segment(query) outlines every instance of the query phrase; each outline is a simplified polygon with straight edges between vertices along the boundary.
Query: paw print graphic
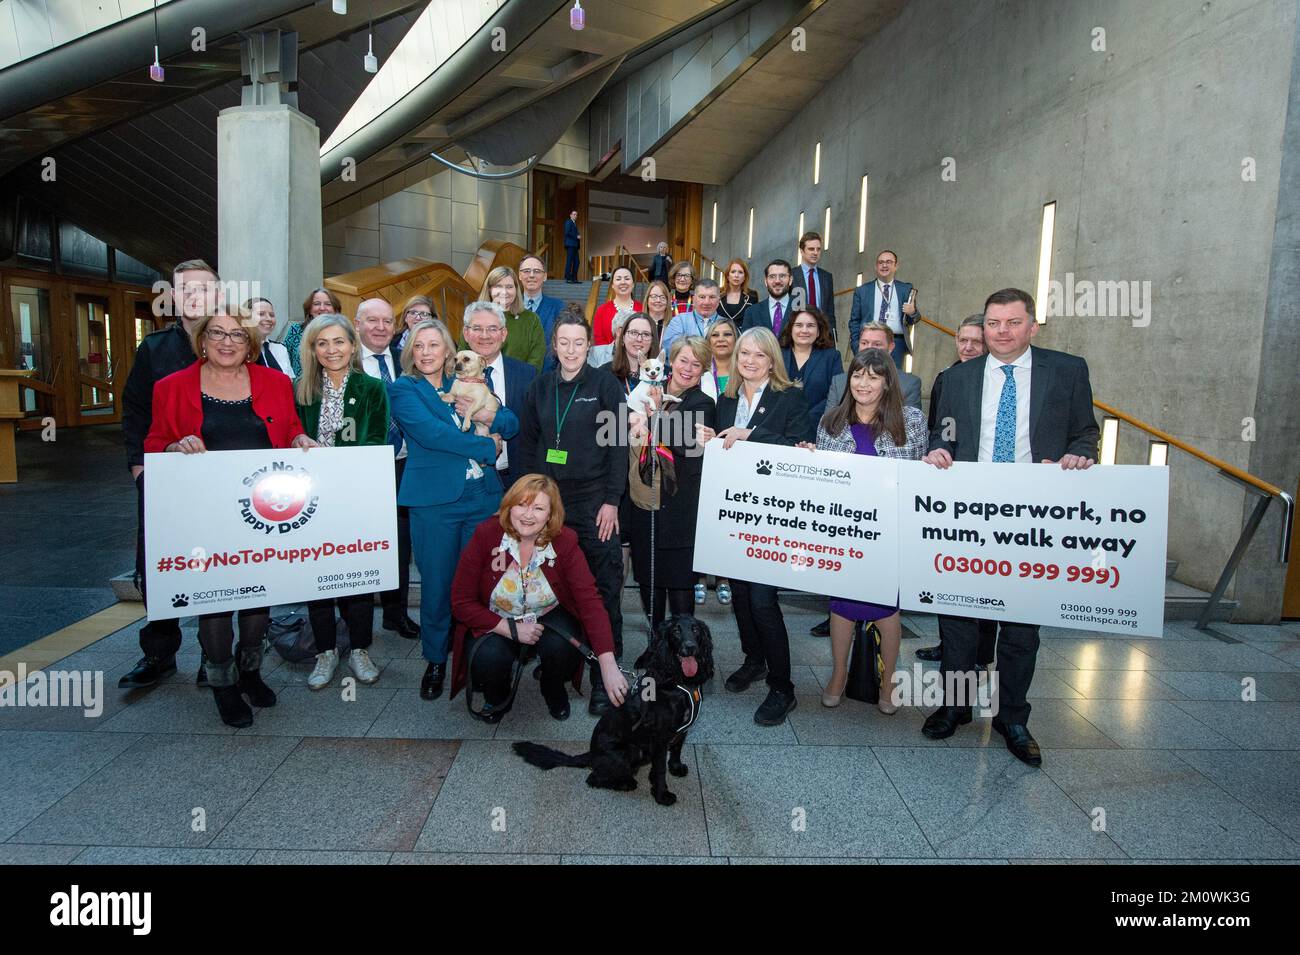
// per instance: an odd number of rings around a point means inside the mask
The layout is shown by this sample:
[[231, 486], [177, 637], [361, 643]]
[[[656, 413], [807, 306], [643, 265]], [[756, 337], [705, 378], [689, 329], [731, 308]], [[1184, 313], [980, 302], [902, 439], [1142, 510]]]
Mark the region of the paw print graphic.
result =
[[933, 597], [932, 592], [924, 591], [919, 594], [919, 601], [925, 604], [929, 604], [933, 603]]
[[766, 460], [759, 460], [756, 465], [756, 473], [760, 475], [770, 475], [772, 472], [772, 467], [770, 461]]
[[182, 593], [174, 595], [172, 599], [172, 606], [175, 608], [189, 607], [188, 595]]

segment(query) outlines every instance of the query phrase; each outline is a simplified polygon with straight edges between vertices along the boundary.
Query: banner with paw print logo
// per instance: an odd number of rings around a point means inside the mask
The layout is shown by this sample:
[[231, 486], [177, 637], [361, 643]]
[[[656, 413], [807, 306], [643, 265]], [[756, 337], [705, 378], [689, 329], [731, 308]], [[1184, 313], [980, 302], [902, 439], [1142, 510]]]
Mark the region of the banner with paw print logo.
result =
[[846, 599], [893, 605], [898, 600], [897, 462], [889, 459], [744, 442], [724, 450], [721, 441], [710, 441], [706, 447], [697, 521], [694, 571]]

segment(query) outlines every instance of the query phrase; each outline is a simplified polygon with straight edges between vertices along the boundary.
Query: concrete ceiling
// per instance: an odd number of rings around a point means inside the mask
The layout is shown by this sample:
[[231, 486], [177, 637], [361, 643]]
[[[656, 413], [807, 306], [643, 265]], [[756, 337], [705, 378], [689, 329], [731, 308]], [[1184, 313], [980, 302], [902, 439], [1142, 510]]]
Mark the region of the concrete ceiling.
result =
[[[578, 81], [616, 65], [682, 29], [737, 4], [743, 0], [593, 0], [583, 5], [587, 12], [585, 30], [575, 31], [569, 27], [569, 0], [556, 3], [531, 0], [533, 13], [551, 8], [550, 15], [538, 19], [494, 61], [486, 61], [477, 51], [477, 67], [459, 70], [454, 56], [434, 74], [428, 89], [413, 91], [419, 123], [400, 123], [388, 117], [379, 117], [390, 126], [380, 137], [368, 134], [366, 148], [358, 148], [363, 136], [351, 137], [322, 158], [324, 221], [331, 222], [383, 197], [385, 182], [426, 161], [432, 151], [459, 159], [457, 141], [493, 126]], [[355, 181], [345, 182], [336, 177], [343, 155], [357, 160]], [[445, 69], [447, 83], [432, 84]], [[510, 13], [510, 4], [501, 13]]]
[[[909, 0], [827, 0], [811, 3], [738, 67], [713, 92], [643, 154], [655, 156], [658, 175], [663, 178], [718, 185], [728, 183], [742, 167], [759, 153], [763, 145], [797, 116], [800, 104], [814, 98], [848, 63], [870, 37], [898, 15]], [[806, 29], [806, 51], [792, 50], [791, 30], [798, 25]]]

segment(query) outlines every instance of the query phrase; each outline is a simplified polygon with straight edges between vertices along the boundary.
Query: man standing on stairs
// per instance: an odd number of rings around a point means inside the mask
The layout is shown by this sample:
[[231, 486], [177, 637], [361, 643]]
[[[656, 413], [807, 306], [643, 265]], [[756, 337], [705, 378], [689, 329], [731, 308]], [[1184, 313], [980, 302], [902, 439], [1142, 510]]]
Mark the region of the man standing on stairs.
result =
[[571, 284], [577, 284], [579, 263], [578, 252], [581, 242], [581, 237], [577, 226], [578, 212], [575, 210], [570, 213], [569, 219], [564, 223], [564, 243], [566, 254], [565, 281]]
[[546, 267], [540, 257], [531, 253], [521, 260], [519, 268], [520, 281], [523, 289], [524, 304], [526, 309], [535, 313], [542, 324], [546, 345], [546, 352], [542, 372], [547, 372], [553, 369], [556, 363], [552, 341], [552, 332], [556, 317], [565, 304], [563, 300], [544, 294], [544, 286], [547, 279]]

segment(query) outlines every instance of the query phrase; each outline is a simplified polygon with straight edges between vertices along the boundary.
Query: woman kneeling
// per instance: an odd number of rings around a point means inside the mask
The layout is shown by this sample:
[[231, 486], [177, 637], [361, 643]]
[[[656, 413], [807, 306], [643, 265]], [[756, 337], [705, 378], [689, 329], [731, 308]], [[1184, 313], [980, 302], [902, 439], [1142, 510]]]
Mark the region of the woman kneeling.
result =
[[[510, 704], [512, 669], [525, 647], [536, 647], [541, 660], [540, 688], [552, 717], [562, 721], [570, 714], [566, 680], [580, 686], [583, 658], [567, 637], [587, 641], [598, 660], [604, 685], [614, 705], [622, 705], [628, 686], [616, 662], [609, 619], [574, 531], [564, 526], [564, 512], [557, 484], [545, 475], [530, 474], [518, 479], [503, 497], [498, 515], [480, 523], [462, 554], [452, 585], [453, 615], [470, 631], [468, 644], [458, 632], [454, 649], [453, 697], [468, 676], [475, 691], [482, 691], [485, 703], [482, 715], [489, 723], [498, 721]], [[473, 651], [472, 666], [467, 664], [468, 652]]]

